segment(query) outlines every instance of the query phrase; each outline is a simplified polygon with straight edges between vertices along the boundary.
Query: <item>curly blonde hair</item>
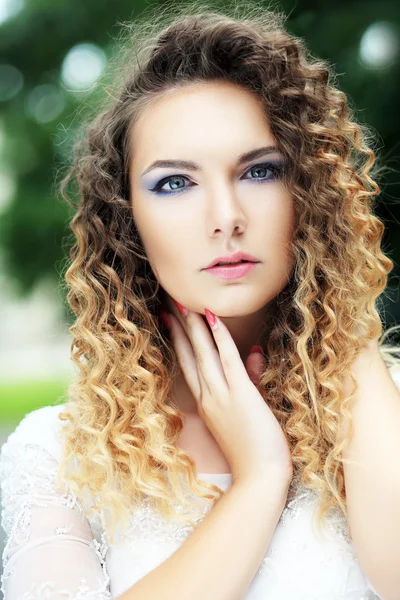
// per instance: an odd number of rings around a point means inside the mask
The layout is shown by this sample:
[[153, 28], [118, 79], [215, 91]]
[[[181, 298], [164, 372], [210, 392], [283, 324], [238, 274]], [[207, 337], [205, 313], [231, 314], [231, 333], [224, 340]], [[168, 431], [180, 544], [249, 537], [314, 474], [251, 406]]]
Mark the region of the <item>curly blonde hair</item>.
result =
[[[294, 196], [297, 224], [292, 243], [296, 263], [286, 288], [276, 297], [266, 340], [266, 367], [257, 387], [279, 422], [290, 444], [295, 482], [320, 492], [319, 526], [330, 506], [339, 506], [347, 518], [342, 452], [350, 442], [353, 431], [348, 405], [353, 395], [345, 396], [342, 384], [356, 355], [372, 340], [382, 337], [382, 323], [375, 303], [387, 284], [394, 263], [380, 250], [385, 225], [373, 214], [373, 199], [381, 190], [370, 174], [375, 162], [372, 135], [365, 125], [356, 124], [344, 93], [332, 83], [334, 75], [328, 62], [311, 57], [303, 41], [285, 31], [285, 14], [247, 2], [234, 3], [222, 13], [201, 2], [158, 6], [134, 22], [123, 24], [118, 50], [108, 67], [112, 77], [94, 117], [88, 116], [74, 143], [73, 161], [61, 183], [61, 195], [75, 212], [70, 224], [74, 239], [65, 276], [68, 303], [76, 317], [72, 327], [71, 358], [79, 372], [68, 389], [69, 402], [60, 417], [63, 421], [64, 453], [58, 472], [59, 486], [84, 498], [85, 487], [92, 497], [86, 509], [95, 516], [109, 511], [108, 533], [113, 541], [118, 519], [125, 519], [145, 498], [163, 516], [194, 525], [199, 512], [193, 509], [193, 498], [204, 498], [212, 508], [224, 492], [218, 486], [198, 480], [194, 459], [175, 445], [183, 426], [182, 414], [171, 397], [171, 376], [179, 370], [178, 360], [159, 315], [164, 294], [148, 263], [132, 215], [128, 174], [132, 153], [129, 133], [142, 110], [161, 96], [189, 84], [207, 81], [230, 81], [256, 94], [267, 114], [272, 132], [288, 162], [286, 180]], [[381, 351], [388, 365], [399, 365], [395, 346], [384, 347], [379, 339]], [[68, 183], [78, 181], [78, 201], [75, 205], [67, 192]], [[350, 425], [347, 437], [341, 440], [339, 433], [342, 418]], [[189, 477], [189, 495], [181, 487], [181, 475]]]

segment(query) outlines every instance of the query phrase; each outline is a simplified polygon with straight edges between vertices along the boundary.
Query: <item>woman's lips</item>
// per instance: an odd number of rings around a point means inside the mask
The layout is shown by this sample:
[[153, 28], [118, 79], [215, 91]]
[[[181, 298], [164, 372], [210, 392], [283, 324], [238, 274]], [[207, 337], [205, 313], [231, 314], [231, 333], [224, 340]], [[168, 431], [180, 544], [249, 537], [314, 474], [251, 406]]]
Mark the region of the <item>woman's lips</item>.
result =
[[233, 262], [232, 265], [218, 265], [205, 269], [205, 271], [211, 274], [219, 277], [223, 279], [236, 279], [242, 277], [255, 268], [258, 262], [243, 262], [235, 264]]

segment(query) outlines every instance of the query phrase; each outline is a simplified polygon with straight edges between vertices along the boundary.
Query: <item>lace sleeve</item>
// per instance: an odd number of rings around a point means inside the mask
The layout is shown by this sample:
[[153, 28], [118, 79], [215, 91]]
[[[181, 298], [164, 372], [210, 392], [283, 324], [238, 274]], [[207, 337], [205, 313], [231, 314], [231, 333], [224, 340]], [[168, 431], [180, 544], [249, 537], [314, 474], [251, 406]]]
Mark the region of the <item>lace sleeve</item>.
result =
[[1, 581], [1, 590], [6, 600], [111, 600], [110, 584], [105, 561], [106, 543], [102, 536], [102, 543], [95, 539], [91, 528], [83, 512], [81, 503], [71, 494], [66, 496], [56, 487], [57, 460], [40, 444], [23, 443], [19, 437], [18, 441], [3, 443], [0, 454], [0, 477], [2, 493], [1, 508], [1, 523], [6, 535], [6, 544], [2, 556], [3, 570]]

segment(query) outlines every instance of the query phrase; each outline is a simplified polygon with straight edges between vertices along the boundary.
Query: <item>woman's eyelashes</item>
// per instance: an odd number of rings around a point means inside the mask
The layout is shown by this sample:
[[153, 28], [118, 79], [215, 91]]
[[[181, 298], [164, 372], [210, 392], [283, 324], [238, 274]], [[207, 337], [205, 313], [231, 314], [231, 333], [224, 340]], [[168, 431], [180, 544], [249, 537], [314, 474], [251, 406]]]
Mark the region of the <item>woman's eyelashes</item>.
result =
[[[256, 183], [264, 183], [278, 180], [283, 176], [285, 161], [278, 161], [276, 162], [271, 162], [254, 165], [245, 172], [248, 173], [254, 173], [254, 171], [262, 172], [260, 174], [246, 179], [252, 180]], [[160, 195], [175, 195], [189, 188], [185, 186], [179, 186], [179, 181], [189, 181], [189, 177], [182, 175], [173, 175], [160, 179], [153, 188], [149, 189], [150, 192]], [[169, 190], [161, 189], [166, 185], [171, 184], [176, 184], [178, 181], [178, 186]], [[272, 177], [266, 177], [266, 172], [272, 174]]]

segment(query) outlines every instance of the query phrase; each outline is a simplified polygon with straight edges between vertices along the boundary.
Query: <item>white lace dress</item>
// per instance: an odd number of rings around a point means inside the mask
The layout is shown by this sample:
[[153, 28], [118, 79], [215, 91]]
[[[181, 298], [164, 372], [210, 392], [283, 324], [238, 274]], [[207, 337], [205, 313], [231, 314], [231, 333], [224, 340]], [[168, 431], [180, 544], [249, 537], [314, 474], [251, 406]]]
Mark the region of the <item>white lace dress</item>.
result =
[[[124, 531], [119, 531], [115, 543], [110, 545], [101, 524], [86, 517], [81, 500], [71, 495], [63, 495], [56, 485], [56, 473], [61, 454], [60, 428], [64, 425], [57, 417], [65, 405], [42, 407], [27, 414], [0, 449], [0, 475], [2, 498], [1, 524], [6, 534], [6, 543], [2, 557], [3, 571], [0, 586], [6, 600], [107, 600], [118, 597], [177, 550], [192, 529], [183, 524], [165, 521], [144, 502], [138, 511], [132, 513], [129, 527]], [[312, 517], [316, 502], [315, 493], [306, 488], [290, 488], [286, 505], [263, 560], [243, 600], [362, 600], [380, 600], [379, 596], [362, 572], [350, 540], [346, 523], [337, 509], [333, 511], [323, 540], [313, 526]], [[215, 483], [225, 490], [231, 485], [231, 474], [200, 474], [202, 479]], [[199, 522], [207, 516], [205, 510]]]

